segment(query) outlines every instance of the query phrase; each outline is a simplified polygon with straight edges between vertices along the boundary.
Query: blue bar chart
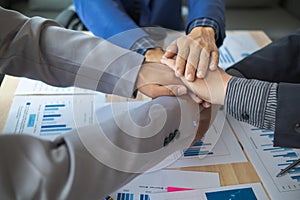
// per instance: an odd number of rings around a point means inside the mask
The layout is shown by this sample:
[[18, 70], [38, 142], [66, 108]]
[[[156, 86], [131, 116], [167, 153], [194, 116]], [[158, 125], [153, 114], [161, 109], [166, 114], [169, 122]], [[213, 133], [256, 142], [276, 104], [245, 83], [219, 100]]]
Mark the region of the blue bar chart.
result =
[[257, 200], [257, 198], [255, 194], [252, 189], [253, 188], [244, 188], [240, 189], [234, 189], [222, 191], [208, 192], [206, 194], [207, 200], [227, 199], [238, 199], [243, 200], [241, 199], [250, 200]]
[[34, 135], [34, 136], [49, 140], [53, 140], [60, 135], [70, 131], [77, 127], [85, 126], [94, 123], [94, 102], [99, 102], [99, 107], [103, 106], [102, 100], [105, 98], [99, 97], [99, 101], [94, 101], [94, 95], [76, 95], [76, 99], [73, 95], [68, 95], [46, 96], [43, 95], [39, 96], [15, 96], [12, 107], [9, 114], [8, 121], [4, 129], [4, 133], [16, 133]]
[[134, 200], [134, 194], [130, 193], [118, 193], [117, 196], [117, 200]]
[[[260, 145], [263, 152], [264, 152], [272, 158], [276, 164], [277, 168], [278, 166], [278, 171], [282, 170], [282, 169], [299, 159], [299, 151], [298, 153], [296, 149], [291, 148], [273, 147], [274, 132], [271, 130], [264, 130], [256, 128], [252, 128], [251, 130], [252, 132], [257, 134], [259, 137], [263, 138], [265, 142], [261, 144]], [[297, 182], [299, 187], [300, 185], [300, 166], [299, 168], [295, 168], [288, 172], [289, 175], [285, 176], [287, 177], [289, 176], [291, 180], [295, 182], [295, 186], [294, 184], [292, 188], [297, 188]], [[290, 187], [284, 187], [285, 186], [281, 187], [285, 189]]]
[[150, 196], [147, 194], [139, 194], [139, 196], [135, 195], [132, 193], [118, 193], [117, 196], [117, 200], [150, 200]]
[[214, 121], [206, 133], [201, 139], [197, 141], [191, 146], [183, 151], [183, 155], [175, 162], [169, 167], [173, 168], [191, 166], [200, 166], [220, 164], [227, 163], [244, 162], [247, 160], [243, 152], [234, 135], [233, 131], [230, 127], [228, 122], [225, 118], [223, 111], [219, 110], [217, 115]]
[[46, 104], [44, 107], [43, 113], [41, 126], [40, 133], [41, 136], [50, 135], [59, 135], [65, 132], [72, 130], [72, 127], [68, 125], [64, 122], [63, 117], [64, 119], [63, 110], [64, 112], [66, 108], [66, 104], [65, 103], [61, 103], [59, 104]]
[[220, 58], [219, 62], [221, 63], [230, 64], [234, 64], [235, 62], [235, 58], [234, 60], [233, 56], [227, 47], [226, 46], [219, 51], [220, 52], [220, 56], [219, 60]]
[[256, 43], [253, 39], [249, 34], [237, 33], [233, 34], [231, 34], [226, 37], [223, 44], [219, 49], [219, 66], [224, 70], [226, 69], [235, 63], [246, 57], [250, 54], [259, 49], [258, 45]]
[[270, 130], [264, 130], [257, 128], [245, 123], [240, 122], [230, 117], [230, 122], [242, 144], [244, 148], [271, 197], [271, 199], [299, 199], [300, 195], [300, 166], [295, 167], [286, 174], [277, 178], [276, 176], [280, 171], [300, 158], [300, 149], [296, 149], [284, 147], [278, 147], [273, 145], [274, 139], [274, 131]]
[[203, 150], [202, 151], [201, 147], [193, 147], [189, 148], [185, 150], [183, 155], [185, 156], [183, 157], [190, 157], [204, 155], [213, 155], [214, 153], [213, 151]]

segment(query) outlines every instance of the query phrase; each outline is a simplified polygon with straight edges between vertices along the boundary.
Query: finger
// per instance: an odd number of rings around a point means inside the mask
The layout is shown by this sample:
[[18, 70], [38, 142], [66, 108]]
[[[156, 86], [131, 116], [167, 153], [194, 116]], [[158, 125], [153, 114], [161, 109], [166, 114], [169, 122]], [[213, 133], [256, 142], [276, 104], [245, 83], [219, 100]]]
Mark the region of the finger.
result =
[[184, 46], [180, 48], [179, 47], [178, 53], [176, 59], [176, 63], [175, 65], [176, 69], [175, 73], [177, 77], [180, 77], [184, 75], [186, 63], [187, 58], [189, 54], [189, 48], [185, 46]]
[[160, 87], [165, 87], [169, 89], [171, 92], [172, 95], [173, 93], [172, 97], [173, 95], [177, 96], [181, 96], [187, 94], [187, 90], [188, 91], [186, 87], [182, 85], [168, 85], [166, 86], [162, 86]]
[[213, 71], [217, 70], [219, 61], [219, 52], [217, 51], [212, 51], [210, 59], [210, 63], [209, 68], [212, 72]]
[[166, 51], [163, 56], [163, 57], [170, 58], [174, 57], [177, 53], [178, 51], [178, 49], [176, 41], [173, 41], [166, 49]]
[[205, 49], [202, 49], [200, 56], [197, 72], [197, 77], [200, 78], [204, 78], [206, 74], [208, 67], [210, 53]]
[[193, 93], [191, 92], [189, 92], [189, 96], [197, 103], [199, 104], [203, 102], [203, 100]]
[[209, 102], [203, 102], [202, 105], [204, 108], [208, 108], [212, 106], [211, 105]]
[[187, 90], [185, 86], [179, 85], [174, 85], [162, 86], [155, 84], [151, 84], [153, 85], [146, 85], [142, 87], [139, 88], [140, 92], [152, 98], [156, 98], [160, 96], [179, 96], [183, 95], [187, 93]]
[[176, 70], [175, 63], [176, 61], [174, 59], [170, 58], [170, 59], [163, 57], [161, 59], [161, 63], [166, 65], [175, 71]]
[[199, 60], [200, 52], [201, 51], [199, 47], [192, 47], [188, 56], [185, 72], [185, 78], [189, 81], [194, 81], [198, 64]]

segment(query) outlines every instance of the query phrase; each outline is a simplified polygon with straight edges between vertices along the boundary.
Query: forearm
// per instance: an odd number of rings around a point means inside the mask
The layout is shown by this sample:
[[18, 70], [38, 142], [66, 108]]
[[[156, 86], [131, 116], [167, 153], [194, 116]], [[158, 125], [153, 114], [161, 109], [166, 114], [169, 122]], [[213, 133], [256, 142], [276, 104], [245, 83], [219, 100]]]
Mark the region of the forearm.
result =
[[225, 107], [228, 114], [239, 120], [250, 124], [259, 128], [274, 130], [274, 146], [297, 148], [300, 147], [300, 127], [298, 119], [299, 119], [299, 107], [300, 95], [299, 97], [300, 88], [298, 84], [288, 83], [272, 83], [264, 81], [254, 80], [250, 80], [242, 78], [232, 78], [228, 85], [225, 102]]
[[82, 0], [74, 0], [74, 4], [77, 12], [80, 18], [88, 29], [95, 35], [105, 39], [123, 48], [130, 49], [138, 39], [149, 35], [146, 32], [139, 28], [139, 26], [130, 18], [121, 2], [120, 1], [108, 0], [103, 1], [95, 0], [88, 0], [90, 1]]
[[[33, 18], [27, 18], [21, 14], [0, 8], [0, 24], [2, 28], [0, 35], [1, 40], [0, 51], [0, 69], [1, 73], [17, 76], [23, 76], [34, 79], [37, 79], [52, 85], [64, 87], [73, 85], [107, 93], [113, 93], [123, 96], [132, 97], [135, 89], [135, 82], [139, 69], [144, 58], [140, 55], [113, 45], [107, 41], [78, 32], [67, 30], [60, 27], [55, 22], [37, 17]], [[117, 85], [122, 86], [122, 89], [116, 89]]]
[[[189, 15], [187, 23], [188, 25], [186, 30], [187, 34], [188, 34], [191, 29], [190, 25], [194, 26], [193, 25], [194, 20], [201, 19], [205, 19], [203, 18], [209, 19], [216, 23], [218, 27], [216, 34], [216, 44], [219, 48], [221, 46], [225, 37], [225, 1], [223, 0], [190, 0], [188, 1], [189, 11]], [[212, 25], [209, 27], [213, 27], [216, 25]]]
[[[98, 123], [94, 125], [79, 128], [57, 139], [53, 142], [41, 140], [30, 136], [22, 135], [6, 135], [0, 137], [0, 176], [0, 199], [14, 199], [17, 195], [29, 199], [101, 199], [127, 183], [139, 174], [147, 171], [176, 151], [181, 151], [189, 146], [195, 136], [199, 119], [199, 110], [198, 105], [188, 100], [169, 97], [162, 97], [128, 110], [128, 104], [124, 104], [120, 112], [120, 104], [105, 107], [97, 111]], [[176, 160], [170, 160], [169, 165]]]
[[278, 83], [272, 83], [256, 80], [251, 80], [240, 78], [233, 77], [229, 82], [227, 88], [225, 100], [225, 106], [227, 113], [231, 115], [235, 118], [239, 120], [253, 125], [254, 126], [264, 129], [275, 129], [275, 124], [277, 104], [277, 91]]
[[[220, 46], [220, 42], [222, 45], [222, 42], [219, 41], [219, 35], [220, 29], [218, 24], [213, 20], [206, 18], [200, 18], [202, 19], [197, 19], [190, 23], [187, 30], [188, 35], [192, 37], [193, 38], [202, 37], [206, 36], [208, 38], [214, 39], [215, 43], [219, 45], [217, 46]], [[206, 32], [208, 33], [208, 35], [201, 35]], [[202, 29], [204, 30], [201, 30]]]

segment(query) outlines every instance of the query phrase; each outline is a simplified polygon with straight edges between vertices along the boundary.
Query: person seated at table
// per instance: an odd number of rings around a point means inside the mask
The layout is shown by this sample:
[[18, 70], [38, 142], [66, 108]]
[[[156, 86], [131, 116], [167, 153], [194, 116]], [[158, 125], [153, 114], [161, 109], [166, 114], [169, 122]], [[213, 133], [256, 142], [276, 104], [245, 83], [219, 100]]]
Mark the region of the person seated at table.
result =
[[[173, 57], [173, 51], [176, 50], [178, 56], [176, 61], [177, 75], [179, 76], [184, 74], [188, 80], [193, 81], [196, 71], [198, 71], [197, 76], [202, 79], [208, 69], [216, 70], [219, 60], [219, 56], [218, 47], [220, 47], [225, 37], [225, 0], [188, 0], [188, 18], [186, 24], [184, 24], [181, 13], [182, 5], [182, 0], [107, 0], [103, 1], [95, 0], [74, 0], [74, 5], [77, 13], [84, 24], [94, 35], [99, 36], [127, 49], [133, 50], [145, 56], [146, 61], [159, 62], [163, 54], [166, 57]], [[167, 51], [164, 53], [161, 46], [151, 37], [165, 31], [154, 27], [161, 27], [173, 30], [184, 30], [189, 37], [180, 37], [174, 41], [167, 47]], [[189, 38], [197, 41], [197, 46], [194, 45]], [[148, 27], [143, 29], [139, 27]]]
[[[163, 96], [155, 99], [135, 108], [127, 110], [114, 110], [114, 106], [101, 108], [98, 112], [102, 114], [96, 124], [79, 128], [75, 127], [72, 131], [57, 138], [53, 141], [48, 141], [25, 134], [16, 133], [0, 135], [0, 199], [102, 199], [116, 190], [140, 174], [151, 169], [173, 153], [182, 150], [191, 144], [196, 135], [199, 118], [199, 106], [187, 97], [178, 98]], [[62, 28], [56, 22], [38, 17], [28, 18], [17, 12], [0, 8], [0, 73], [36, 79], [52, 85], [62, 87], [75, 86], [131, 98], [135, 97], [138, 91], [153, 97], [164, 95], [186, 95], [187, 89], [169, 68], [159, 63], [150, 63], [144, 62], [144, 56], [114, 45], [100, 38]]]
[[[193, 82], [189, 82], [182, 78], [186, 85], [197, 95], [201, 98], [210, 103], [224, 105], [226, 112], [238, 120], [248, 123], [263, 129], [270, 129], [274, 130], [274, 145], [285, 147], [300, 148], [300, 61], [299, 57], [300, 53], [300, 28], [297, 31], [275, 41], [230, 67], [226, 73], [219, 68], [218, 71], [209, 71], [207, 75], [204, 79], [197, 79]], [[175, 69], [175, 60], [163, 58], [162, 62]]]

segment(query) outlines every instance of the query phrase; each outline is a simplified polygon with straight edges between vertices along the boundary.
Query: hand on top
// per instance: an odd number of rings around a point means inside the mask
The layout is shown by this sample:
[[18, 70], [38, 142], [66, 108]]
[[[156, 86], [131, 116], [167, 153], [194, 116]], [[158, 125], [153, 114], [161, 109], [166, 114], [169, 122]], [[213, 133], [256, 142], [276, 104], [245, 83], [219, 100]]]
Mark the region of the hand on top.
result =
[[195, 27], [187, 36], [183, 36], [174, 41], [168, 46], [164, 55], [162, 56], [169, 59], [172, 58], [176, 60], [175, 65], [175, 73], [177, 77], [185, 76], [186, 80], [190, 81], [194, 81], [196, 77], [200, 78], [204, 78], [207, 73], [208, 69], [213, 71], [217, 69], [218, 65], [219, 57], [219, 52], [217, 47], [215, 43], [215, 33], [213, 28], [209, 27]]
[[[218, 67], [217, 70], [213, 71], [208, 71], [206, 76], [202, 79], [196, 78], [193, 82], [187, 81], [183, 76], [181, 79], [184, 84], [196, 95], [203, 100], [208, 103], [215, 104], [224, 105], [227, 87], [229, 80], [233, 77], [228, 74]], [[177, 69], [176, 66], [176, 61], [173, 59], [162, 58], [162, 62], [167, 65], [175, 71]]]

